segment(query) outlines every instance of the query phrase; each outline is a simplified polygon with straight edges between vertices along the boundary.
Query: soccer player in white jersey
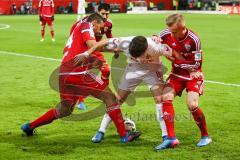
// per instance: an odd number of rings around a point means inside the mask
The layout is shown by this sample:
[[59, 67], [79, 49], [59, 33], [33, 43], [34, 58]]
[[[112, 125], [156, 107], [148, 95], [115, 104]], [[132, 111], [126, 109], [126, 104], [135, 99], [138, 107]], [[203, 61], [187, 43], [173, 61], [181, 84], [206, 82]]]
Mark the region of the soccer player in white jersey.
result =
[[[172, 52], [171, 48], [166, 45], [162, 44], [158, 44], [154, 42], [151, 38], [146, 38], [142, 36], [138, 36], [136, 37], [132, 37], [112, 38], [106, 41], [105, 45], [107, 45], [106, 49], [107, 48], [111, 50], [118, 48], [126, 54], [128, 58], [128, 66], [126, 67], [124, 75], [123, 75], [119, 85], [118, 93], [119, 104], [123, 103], [131, 92], [133, 92], [140, 83], [145, 82], [149, 87], [156, 103], [157, 118], [160, 124], [162, 131], [162, 136], [164, 140], [167, 134], [165, 124], [162, 118], [162, 98], [161, 96], [163, 88], [163, 76], [162, 63], [159, 58], [159, 57], [164, 55], [168, 56], [172, 56]], [[102, 141], [107, 128], [111, 121], [111, 119], [107, 113], [104, 116], [99, 129], [95, 136], [91, 139], [94, 143], [98, 143]]]

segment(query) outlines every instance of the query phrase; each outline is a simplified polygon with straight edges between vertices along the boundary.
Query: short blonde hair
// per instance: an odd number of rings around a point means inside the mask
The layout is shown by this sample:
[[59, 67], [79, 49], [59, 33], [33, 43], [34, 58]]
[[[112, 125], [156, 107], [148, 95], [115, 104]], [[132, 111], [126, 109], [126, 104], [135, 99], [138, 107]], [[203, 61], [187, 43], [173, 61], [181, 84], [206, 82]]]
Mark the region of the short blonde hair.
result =
[[185, 20], [183, 15], [179, 13], [175, 13], [170, 15], [166, 18], [166, 25], [170, 27], [171, 26], [174, 24], [181, 24], [179, 23], [184, 24], [185, 24]]

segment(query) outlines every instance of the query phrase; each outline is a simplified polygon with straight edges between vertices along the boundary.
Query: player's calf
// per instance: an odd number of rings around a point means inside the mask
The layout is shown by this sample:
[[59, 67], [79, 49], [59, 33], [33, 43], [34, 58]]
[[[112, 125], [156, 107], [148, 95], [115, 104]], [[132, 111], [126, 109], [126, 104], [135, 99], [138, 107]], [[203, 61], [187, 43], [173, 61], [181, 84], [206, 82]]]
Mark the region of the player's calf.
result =
[[62, 118], [68, 116], [72, 114], [74, 108], [75, 102], [74, 102], [71, 100], [64, 100], [60, 102], [56, 108], [57, 114], [58, 112], [58, 118]]

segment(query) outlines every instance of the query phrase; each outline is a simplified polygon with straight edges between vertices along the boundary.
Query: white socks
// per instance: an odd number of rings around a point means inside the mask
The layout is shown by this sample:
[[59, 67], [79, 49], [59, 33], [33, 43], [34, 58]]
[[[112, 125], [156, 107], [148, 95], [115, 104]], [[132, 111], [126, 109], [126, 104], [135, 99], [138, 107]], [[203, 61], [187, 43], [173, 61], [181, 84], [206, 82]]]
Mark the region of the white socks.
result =
[[163, 104], [162, 103], [158, 103], [157, 105], [156, 103], [156, 113], [157, 119], [159, 122], [162, 132], [162, 137], [165, 136], [167, 136], [167, 131], [165, 122], [163, 118], [162, 110]]
[[105, 133], [106, 131], [106, 130], [111, 122], [112, 121], [110, 117], [107, 113], [105, 113], [100, 125], [99, 131]]
[[[159, 122], [162, 132], [162, 137], [165, 136], [167, 136], [167, 132], [166, 125], [163, 118], [162, 112], [162, 108], [163, 104], [162, 103], [158, 103], [157, 105], [156, 103], [156, 113], [157, 119]], [[107, 128], [108, 128], [108, 127], [112, 120], [111, 119], [107, 113], [105, 113], [100, 125], [99, 131], [105, 133]]]

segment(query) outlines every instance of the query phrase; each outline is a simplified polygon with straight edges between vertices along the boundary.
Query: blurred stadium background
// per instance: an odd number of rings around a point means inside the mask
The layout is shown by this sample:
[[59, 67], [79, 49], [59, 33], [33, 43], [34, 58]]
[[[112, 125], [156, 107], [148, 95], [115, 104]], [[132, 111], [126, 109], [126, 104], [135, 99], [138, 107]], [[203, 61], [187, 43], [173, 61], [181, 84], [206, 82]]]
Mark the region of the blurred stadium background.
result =
[[[229, 14], [240, 14], [240, 0], [87, 0], [86, 2], [82, 1], [80, 2], [84, 4], [80, 4], [85, 7], [87, 13], [92, 13], [96, 10], [99, 3], [103, 2], [111, 4], [111, 13], [142, 13], [150, 11], [153, 13], [166, 10], [192, 10], [215, 11], [216, 13]], [[39, 0], [0, 0], [0, 15], [5, 14], [37, 14], [37, 9]], [[64, 14], [72, 13], [76, 13], [78, 9], [78, 0], [54, 0], [55, 6], [55, 13]]]

